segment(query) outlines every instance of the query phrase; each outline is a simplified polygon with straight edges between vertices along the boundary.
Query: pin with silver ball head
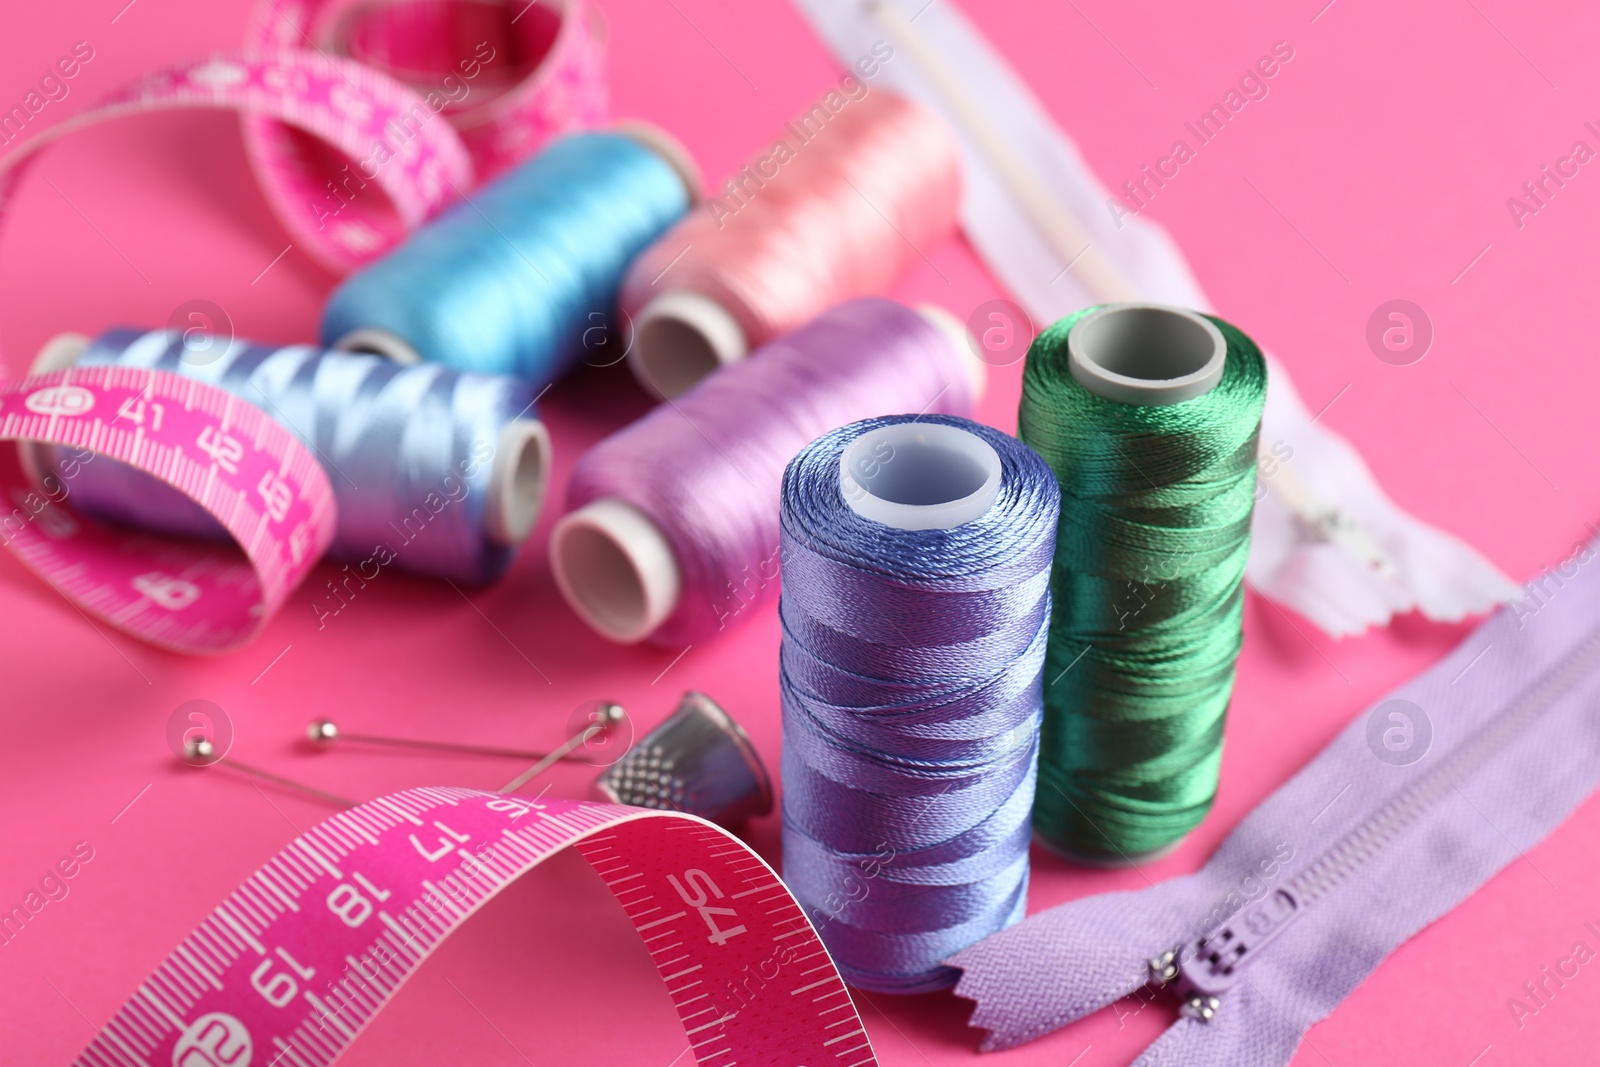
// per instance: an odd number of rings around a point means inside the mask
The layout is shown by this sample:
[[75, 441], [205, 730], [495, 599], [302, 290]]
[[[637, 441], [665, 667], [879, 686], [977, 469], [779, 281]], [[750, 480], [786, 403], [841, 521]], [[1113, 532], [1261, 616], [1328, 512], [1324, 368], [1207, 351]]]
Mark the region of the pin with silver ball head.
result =
[[[309, 721], [306, 731], [307, 739], [314, 748], [329, 749], [341, 743], [348, 743], [436, 751], [465, 755], [511, 758], [525, 760], [539, 760], [550, 756], [549, 752], [533, 751], [446, 741], [385, 736], [345, 731], [330, 719], [320, 718]], [[568, 749], [560, 758], [564, 759], [572, 757], [573, 749]], [[621, 713], [620, 707], [611, 704], [617, 711]]]
[[554, 750], [540, 758], [534, 765], [513, 779], [498, 791], [503, 794], [512, 793], [559, 760], [596, 737], [614, 730], [626, 721], [626, 714], [620, 704], [602, 700], [590, 714], [590, 724], [569, 738]]
[[[310, 786], [234, 759], [229, 759], [226, 764], [227, 768], [297, 791], [337, 807], [350, 808], [357, 806], [357, 802]], [[184, 740], [182, 760], [190, 766], [204, 768], [221, 763], [222, 757], [211, 740], [204, 736], [194, 736]]]

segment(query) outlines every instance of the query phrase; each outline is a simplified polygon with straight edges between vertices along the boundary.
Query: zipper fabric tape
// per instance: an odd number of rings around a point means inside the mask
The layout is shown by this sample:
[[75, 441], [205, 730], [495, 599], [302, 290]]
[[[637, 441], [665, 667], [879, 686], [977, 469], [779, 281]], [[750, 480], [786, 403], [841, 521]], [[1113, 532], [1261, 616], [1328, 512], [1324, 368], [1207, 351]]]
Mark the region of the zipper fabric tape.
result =
[[828, 1064], [863, 1067], [877, 1062], [849, 993], [802, 910], [769, 866], [734, 835], [692, 815], [606, 804], [505, 795], [458, 788], [418, 788], [380, 798], [335, 816], [298, 838], [254, 874], [180, 945], [104, 1027], [76, 1061], [78, 1067], [223, 1063], [321, 1067], [333, 1063], [439, 944], [505, 886], [569, 845], [579, 850], [614, 894], [652, 955], [699, 1064]]
[[1087, 897], [1041, 913], [948, 959], [964, 971], [956, 992], [977, 1002], [970, 1024], [988, 1031], [983, 1049], [1010, 1048], [1067, 1024], [1149, 984], [1170, 984], [1183, 1001], [1183, 1017], [1136, 1061], [1140, 1067], [1288, 1064], [1307, 1028], [1326, 1016], [1400, 944], [1447, 913], [1554, 830], [1600, 783], [1600, 578], [1589, 565], [1600, 552], [1593, 543], [1532, 584], [1539, 594], [1495, 614], [1439, 664], [1368, 709], [1304, 768], [1242, 821], [1202, 870], [1143, 890]]
[[[162, 371], [119, 367], [96, 367], [61, 371], [0, 384], [0, 442], [37, 442], [60, 446], [58, 467], [36, 482], [28, 472], [26, 445], [0, 449], [0, 541], [77, 608], [157, 646], [193, 654], [226, 652], [252, 640], [318, 560], [333, 538], [336, 523], [334, 499], [326, 473], [307, 449], [262, 411], [218, 388]], [[183, 493], [219, 521], [237, 544], [157, 537], [133, 529], [92, 524], [69, 509], [73, 476], [89, 463], [124, 463]]]

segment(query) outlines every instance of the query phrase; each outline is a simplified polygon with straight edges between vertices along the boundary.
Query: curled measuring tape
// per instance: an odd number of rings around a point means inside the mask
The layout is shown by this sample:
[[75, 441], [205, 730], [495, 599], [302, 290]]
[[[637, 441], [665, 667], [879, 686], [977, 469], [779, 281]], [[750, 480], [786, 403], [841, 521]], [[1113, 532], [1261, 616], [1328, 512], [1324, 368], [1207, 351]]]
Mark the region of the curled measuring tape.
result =
[[306, 248], [325, 261], [348, 269], [390, 246], [471, 184], [472, 165], [458, 137], [446, 122], [419, 120], [431, 114], [424, 99], [387, 76], [352, 61], [307, 51], [251, 56], [221, 55], [168, 68], [139, 79], [84, 112], [45, 130], [0, 159], [0, 218], [22, 173], [41, 148], [73, 131], [109, 119], [161, 109], [204, 107], [232, 109], [273, 119], [314, 139], [324, 153], [334, 151], [361, 165], [382, 195], [354, 195], [338, 213], [323, 212], [306, 221], [310, 204], [323, 202], [321, 183], [308, 173], [278, 173], [280, 192], [296, 181], [298, 213], [289, 213], [285, 202], [277, 203], [286, 224]]
[[[329, 0], [268, 0], [252, 22], [244, 53], [216, 55], [146, 75], [93, 106], [33, 137], [0, 160], [0, 218], [22, 172], [40, 148], [79, 128], [123, 115], [181, 107], [229, 108], [243, 113], [247, 150], [268, 200], [298, 246], [332, 270], [342, 274], [381, 254], [474, 184], [475, 175], [491, 175], [521, 159], [559, 132], [599, 121], [605, 110], [603, 42], [595, 14], [584, 0], [564, 0], [552, 8], [532, 2], [516, 17], [503, 4], [425, 0], [399, 4]], [[526, 71], [516, 60], [524, 56], [543, 56]], [[339, 55], [348, 50], [376, 65]], [[446, 40], [430, 35], [452, 29]]]
[[[406, 85], [439, 109], [460, 135], [483, 182], [520, 161], [548, 139], [575, 127], [596, 125], [604, 119], [607, 101], [603, 29], [597, 9], [583, 0], [261, 0], [247, 30], [245, 47], [248, 52], [306, 48], [349, 57]], [[286, 162], [310, 174], [319, 166], [304, 140], [281, 137], [281, 127], [267, 118], [246, 121], [248, 143], [270, 197], [287, 217], [300, 209], [294, 187], [277, 182]]]
[[[260, 410], [214, 387], [163, 372], [120, 367], [97, 367], [57, 372], [0, 384], [0, 443], [43, 442], [70, 449], [57, 472], [34, 485], [15, 446], [0, 450], [0, 541], [73, 604], [142, 639], [178, 652], [222, 653], [249, 641], [287, 598], [329, 544], [334, 532], [334, 501], [326, 474], [308, 451]], [[237, 546], [168, 538], [88, 522], [70, 511], [71, 479], [83, 463], [121, 462], [170, 484], [212, 514], [235, 539]]]
[[139, 988], [75, 1062], [82, 1067], [324, 1066], [332, 1063], [443, 939], [509, 883], [568, 845], [577, 848], [615, 895], [653, 956], [699, 1064], [714, 1067], [784, 1065], [859, 1067], [877, 1062], [852, 1000], [808, 919], [769, 866], [734, 836], [694, 816], [605, 804], [519, 797], [455, 788], [419, 788], [381, 798], [335, 816], [294, 841], [223, 902]]

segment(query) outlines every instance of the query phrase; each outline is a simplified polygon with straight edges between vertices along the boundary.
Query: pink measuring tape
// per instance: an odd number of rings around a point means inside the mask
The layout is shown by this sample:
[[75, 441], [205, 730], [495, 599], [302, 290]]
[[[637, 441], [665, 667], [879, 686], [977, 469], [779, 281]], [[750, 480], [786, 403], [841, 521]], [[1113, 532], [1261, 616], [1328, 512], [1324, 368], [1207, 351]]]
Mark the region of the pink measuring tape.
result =
[[[574, 127], [596, 125], [605, 119], [607, 96], [604, 59], [604, 29], [597, 9], [583, 0], [261, 0], [246, 33], [247, 52], [310, 48], [351, 58], [388, 75], [426, 99], [431, 94], [462, 139], [483, 182], [527, 156], [543, 142]], [[248, 122], [258, 162], [269, 162], [276, 141], [262, 119]]]
[[[304, 226], [303, 214], [283, 219], [307, 248], [347, 269], [387, 248], [442, 207], [457, 189], [469, 188], [473, 169], [459, 140], [447, 124], [433, 120], [412, 129], [400, 120], [415, 107], [427, 108], [410, 90], [353, 61], [306, 52], [286, 52], [260, 57], [218, 56], [169, 68], [138, 80], [87, 111], [51, 127], [0, 160], [0, 214], [24, 169], [40, 148], [77, 129], [109, 119], [161, 109], [196, 107], [226, 108], [276, 118], [351, 159], [380, 161], [371, 180], [383, 195], [358, 196], [330, 223], [324, 215], [322, 229]], [[303, 196], [320, 199], [319, 183], [308, 174], [300, 177]]]
[[[57, 372], [0, 384], [0, 442], [42, 442], [77, 450], [36, 487], [24, 473], [16, 447], [0, 450], [0, 540], [69, 601], [135, 636], [173, 650], [194, 653], [223, 653], [250, 640], [287, 598], [332, 540], [335, 521], [334, 500], [326, 474], [302, 444], [260, 410], [214, 387], [163, 372], [121, 367], [96, 367]], [[122, 462], [177, 488], [217, 518], [237, 542], [236, 546], [162, 537], [87, 522], [63, 506], [80, 463]]]
[[[0, 160], [0, 217], [28, 161], [45, 145], [84, 126], [129, 114], [179, 107], [221, 107], [243, 112], [247, 147], [267, 197], [298, 246], [336, 272], [346, 272], [381, 254], [473, 185], [476, 174], [492, 174], [526, 156], [557, 132], [598, 121], [604, 113], [603, 40], [585, 0], [566, 0], [553, 10], [531, 2], [519, 17], [500, 4], [422, 0], [411, 3], [356, 3], [351, 0], [268, 0], [252, 24], [246, 51], [178, 65], [141, 78], [88, 110], [45, 130]], [[350, 49], [414, 81], [414, 89], [386, 72], [333, 52]], [[526, 73], [514, 61], [535, 51], [543, 57]]]
[[375, 800], [335, 816], [291, 843], [217, 908], [140, 987], [76, 1061], [83, 1067], [322, 1067], [333, 1062], [439, 943], [501, 889], [557, 851], [574, 845], [607, 884], [642, 937], [673, 1000], [697, 1063], [711, 1067], [860, 1067], [877, 1062], [848, 991], [806, 916], [770, 867], [737, 838], [713, 824], [683, 814], [575, 801], [525, 798], [456, 788], [418, 788]]

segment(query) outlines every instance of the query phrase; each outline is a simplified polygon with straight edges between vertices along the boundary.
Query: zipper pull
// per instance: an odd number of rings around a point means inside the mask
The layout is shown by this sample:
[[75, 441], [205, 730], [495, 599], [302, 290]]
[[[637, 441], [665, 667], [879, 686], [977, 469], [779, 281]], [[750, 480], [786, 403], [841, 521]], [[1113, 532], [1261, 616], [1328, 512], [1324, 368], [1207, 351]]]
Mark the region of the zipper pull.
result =
[[1276, 889], [1260, 900], [1246, 906], [1230, 918], [1175, 953], [1166, 953], [1150, 961], [1153, 976], [1163, 979], [1161, 985], [1175, 980], [1177, 993], [1183, 1003], [1180, 1012], [1183, 1016], [1209, 1023], [1221, 1005], [1221, 996], [1236, 983], [1242, 970], [1305, 909], [1297, 893], [1287, 887]]

